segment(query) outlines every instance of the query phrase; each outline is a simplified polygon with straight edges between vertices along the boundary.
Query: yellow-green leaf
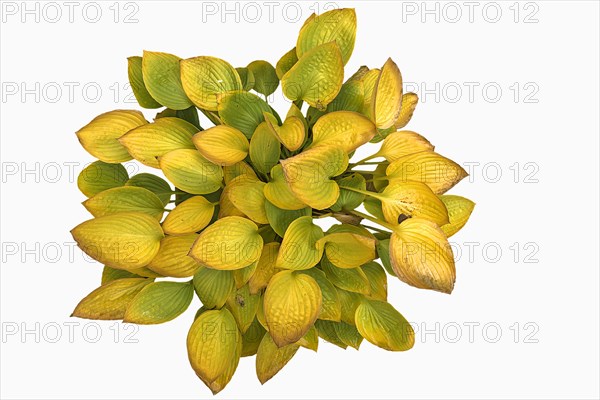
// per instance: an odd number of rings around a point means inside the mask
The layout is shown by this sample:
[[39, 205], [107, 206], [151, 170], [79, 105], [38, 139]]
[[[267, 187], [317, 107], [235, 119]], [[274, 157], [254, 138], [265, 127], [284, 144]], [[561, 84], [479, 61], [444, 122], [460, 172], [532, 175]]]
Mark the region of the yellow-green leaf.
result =
[[282, 56], [279, 60], [276, 65], [276, 74], [280, 80], [285, 74], [288, 71], [295, 65], [298, 59], [295, 47], [289, 51]]
[[128, 74], [129, 82], [135, 97], [141, 107], [151, 109], [159, 108], [162, 105], [156, 101], [147, 90], [143, 80], [142, 61], [142, 57], [138, 56], [133, 56], [128, 58]]
[[161, 201], [165, 206], [169, 203], [172, 195], [172, 190], [169, 184], [163, 179], [155, 175], [147, 173], [141, 173], [135, 175], [126, 182], [124, 186], [141, 187], [147, 189], [154, 193]]
[[378, 129], [386, 129], [392, 127], [398, 118], [400, 114], [402, 102], [402, 79], [400, 71], [397, 65], [389, 57], [381, 70], [378, 78], [376, 82], [372, 99], [372, 108], [371, 115]]
[[335, 326], [338, 323], [334, 321], [319, 320], [316, 321], [315, 326], [319, 336], [320, 337], [328, 342], [333, 344], [343, 349], [347, 349], [348, 345], [342, 341], [337, 334]]
[[204, 109], [210, 111], [218, 111], [218, 95], [233, 91], [242, 90], [242, 82], [236, 70], [227, 62], [218, 58], [206, 56], [201, 56], [181, 61], [181, 79], [185, 93], [198, 108]]
[[269, 334], [265, 334], [258, 348], [256, 358], [256, 370], [257, 376], [262, 385], [265, 383], [278, 373], [293, 357], [299, 348], [299, 344], [291, 344], [281, 347], [277, 345]]
[[434, 152], [428, 151], [423, 151], [417, 153], [406, 155], [389, 164], [386, 174], [390, 182], [397, 181], [403, 182], [411, 180], [426, 183], [434, 193], [441, 194], [447, 191], [468, 175], [466, 171], [459, 165], [453, 161]]
[[154, 282], [146, 286], [139, 292], [128, 306], [123, 319], [126, 322], [140, 324], [160, 324], [174, 319], [185, 311], [188, 307], [192, 300], [194, 291], [193, 286], [190, 282], [171, 282], [163, 281], [161, 282]]
[[95, 161], [82, 170], [78, 177], [77, 182], [78, 187], [83, 194], [88, 197], [91, 197], [105, 190], [123, 186], [127, 181], [129, 179], [127, 171], [122, 164], [111, 164], [100, 161]]
[[405, 318], [387, 302], [366, 299], [361, 302], [356, 311], [356, 326], [360, 334], [371, 343], [377, 346], [390, 351], [406, 351], [413, 347], [414, 343], [414, 332], [411, 326]]
[[313, 351], [317, 352], [318, 348], [318, 333], [314, 325], [308, 330], [308, 332], [296, 343], [301, 346]]
[[230, 216], [218, 220], [214, 223], [210, 225], [201, 233], [188, 254], [201, 264], [213, 269], [224, 270], [232, 270], [244, 268], [259, 259], [263, 245], [263, 240], [258, 231], [257, 225], [253, 222], [245, 218], [234, 216]]
[[254, 295], [250, 293], [248, 285], [245, 285], [234, 292], [228, 299], [226, 303], [228, 309], [230, 310], [236, 321], [239, 329], [242, 334], [246, 332], [254, 320], [256, 315], [256, 311], [260, 301], [260, 295]]
[[319, 314], [318, 319], [323, 320], [340, 321], [341, 317], [341, 303], [336, 289], [332, 283], [328, 280], [324, 272], [316, 268], [307, 269], [301, 272], [312, 277], [318, 284], [322, 294], [322, 306]]
[[266, 200], [265, 203], [265, 209], [268, 222], [273, 230], [280, 236], [283, 237], [290, 224], [295, 220], [303, 216], [312, 216], [312, 209], [309, 207], [303, 208], [299, 210], [283, 210]]
[[281, 161], [285, 179], [294, 195], [304, 203], [319, 210], [328, 208], [337, 201], [340, 190], [339, 186], [331, 178], [342, 174], [348, 166], [348, 157], [345, 151], [341, 148], [333, 146], [319, 146], [303, 152], [293, 157]]
[[[362, 204], [366, 195], [341, 188], [339, 196], [335, 204], [330, 207], [331, 210], [338, 212], [344, 210], [353, 210]], [[340, 179], [337, 182], [340, 187], [350, 187], [364, 191], [366, 190], [366, 179], [359, 173], [353, 173], [353, 174]]]
[[338, 288], [361, 294], [370, 294], [370, 287], [368, 279], [366, 275], [360, 267], [360, 266], [353, 268], [337, 268], [325, 255], [321, 261], [321, 267], [330, 281]]
[[244, 91], [248, 91], [250, 90], [254, 87], [255, 81], [254, 77], [252, 73], [248, 68], [244, 67], [237, 67], [239, 68], [235, 68], [239, 76], [242, 83], [243, 89]]
[[341, 321], [342, 321], [351, 325], [355, 325], [355, 312], [362, 299], [364, 298], [364, 295], [358, 293], [337, 288], [337, 291], [341, 307]]
[[205, 382], [213, 382], [228, 369], [231, 361], [235, 359], [238, 345], [241, 345], [241, 336], [236, 324], [236, 322], [229, 310], [225, 309], [219, 310], [209, 310], [199, 315], [190, 328], [187, 339], [187, 344], [188, 356], [192, 367], [198, 376]]
[[255, 318], [250, 326], [246, 332], [242, 336], [242, 350], [241, 357], [248, 357], [257, 354], [258, 349], [261, 342], [266, 332], [266, 331], [259, 321]]
[[144, 188], [131, 186], [124, 186], [105, 190], [88, 199], [82, 203], [87, 210], [95, 217], [100, 217], [114, 214], [122, 212], [141, 212], [149, 215], [155, 218], [159, 221], [161, 220], [164, 212], [162, 201], [152, 192]]
[[223, 123], [239, 130], [249, 139], [250, 139], [257, 128], [264, 120], [263, 112], [271, 112], [271, 108], [264, 100], [252, 93], [242, 91], [226, 93], [218, 97], [218, 108], [219, 116]]
[[201, 131], [194, 135], [193, 142], [203, 157], [215, 164], [220, 165], [233, 165], [245, 159], [248, 154], [249, 143], [244, 134], [235, 128], [224, 125], [219, 125], [206, 130]]
[[235, 283], [232, 271], [222, 271], [201, 267], [195, 274], [193, 280], [194, 287], [197, 294], [204, 306], [209, 309], [223, 307], [227, 300], [235, 291]]
[[264, 245], [254, 273], [248, 282], [250, 291], [250, 293], [255, 294], [259, 293], [262, 289], [266, 288], [269, 281], [276, 271], [275, 264], [280, 246], [279, 242], [272, 242]]
[[375, 262], [369, 262], [362, 266], [361, 268], [367, 277], [371, 288], [370, 293], [370, 297], [376, 300], [387, 301], [387, 276], [385, 271], [382, 266]]
[[390, 260], [393, 268], [399, 279], [414, 287], [439, 291], [445, 293], [452, 293], [456, 276], [456, 272], [452, 250], [443, 231], [433, 222], [419, 218], [410, 218], [398, 225], [392, 235], [390, 241]]
[[410, 121], [418, 103], [418, 98], [417, 94], [413, 93], [407, 93], [402, 95], [402, 104], [400, 113], [394, 125], [396, 129], [401, 129], [405, 127]]
[[266, 183], [259, 181], [251, 181], [243, 177], [239, 177], [230, 182], [227, 186], [227, 194], [234, 206], [255, 222], [261, 224], [268, 224], [269, 222], [267, 218], [265, 207], [265, 197], [263, 191]]
[[161, 240], [159, 252], [148, 265], [148, 268], [164, 276], [179, 277], [188, 277], [193, 275], [201, 266], [194, 260], [188, 256], [189, 250], [199, 235], [196, 234], [181, 236], [167, 236]]
[[274, 166], [278, 163], [280, 156], [280, 143], [276, 136], [269, 127], [266, 122], [264, 122], [257, 126], [250, 141], [249, 150], [249, 155], [253, 165], [256, 170], [264, 174], [269, 173]]
[[292, 271], [282, 271], [273, 276], [268, 285], [264, 297], [264, 313], [269, 333], [279, 348], [296, 342], [305, 335], [316, 320], [320, 311], [322, 302], [322, 296], [319, 286], [313, 278], [305, 274], [299, 274]]
[[117, 269], [106, 266], [104, 266], [102, 274], [101, 285], [103, 285], [109, 282], [125, 278], [143, 278], [143, 277], [132, 272], [125, 270]]
[[[235, 270], [233, 272], [236, 288], [238, 289], [247, 284], [250, 279], [256, 271], [258, 260], [251, 264], [241, 269]], [[264, 242], [264, 236], [263, 239]], [[264, 245], [263, 248], [264, 250]]]
[[447, 224], [440, 227], [446, 236], [446, 237], [450, 237], [462, 229], [468, 220], [475, 206], [475, 203], [468, 199], [460, 196], [452, 195], [442, 195], [440, 198], [447, 208], [450, 222]]
[[324, 246], [325, 252], [329, 261], [339, 268], [352, 269], [375, 259], [376, 257], [375, 247], [376, 239], [348, 232], [341, 232], [339, 233], [330, 233], [326, 235], [320, 240]]
[[426, 138], [412, 131], [397, 131], [387, 136], [383, 142], [381, 149], [377, 152], [377, 156], [380, 156], [391, 162], [395, 161], [403, 157], [408, 155], [425, 151], [433, 151], [434, 147]]
[[318, 120], [313, 128], [313, 141], [311, 147], [326, 146], [334, 146], [342, 148], [348, 153], [352, 152], [362, 145], [370, 141], [376, 135], [376, 129], [374, 124], [368, 119], [362, 115], [351, 111], [336, 111], [325, 115]]
[[236, 347], [235, 353], [233, 357], [230, 361], [225, 371], [215, 380], [211, 382], [203, 381], [212, 392], [214, 396], [215, 395], [222, 391], [231, 380], [237, 368], [242, 352], [242, 344], [240, 340]]
[[142, 62], [143, 81], [148, 91], [157, 102], [173, 110], [181, 110], [189, 108], [192, 104], [184, 91], [180, 75], [180, 64], [181, 58], [171, 54], [158, 52], [144, 51]]
[[253, 181], [257, 181], [259, 180], [256, 174], [250, 165], [243, 161], [242, 161], [233, 165], [223, 167], [224, 180], [226, 185], [227, 185], [236, 178], [243, 175], [246, 179]]
[[167, 178], [177, 187], [191, 194], [206, 194], [215, 192], [222, 186], [223, 172], [220, 166], [216, 165], [205, 158], [196, 150], [186, 149], [180, 149], [169, 152], [159, 158], [159, 164], [161, 169]]
[[159, 250], [160, 242], [164, 235], [160, 225], [156, 219], [146, 214], [139, 212], [126, 212], [100, 217], [83, 222], [71, 231], [74, 239], [82, 250], [91, 257], [111, 267], [131, 270], [145, 266], [155, 257]]
[[117, 320], [123, 318], [126, 309], [133, 299], [144, 287], [152, 282], [152, 280], [143, 278], [124, 278], [111, 281], [99, 287], [82, 299], [73, 312], [72, 316], [81, 318], [103, 320]]
[[354, 48], [357, 25], [356, 12], [351, 8], [331, 10], [319, 15], [313, 14], [306, 20], [300, 31], [296, 46], [296, 50], [298, 57], [302, 57], [306, 53], [317, 46], [334, 41], [337, 43], [340, 48], [344, 66], [348, 61]]
[[271, 95], [276, 90], [279, 85], [279, 79], [275, 69], [269, 62], [262, 60], [258, 60], [250, 63], [247, 67], [253, 74], [255, 81], [253, 88], [257, 92], [267, 96]]
[[271, 179], [264, 187], [264, 193], [267, 200], [279, 208], [285, 210], [300, 210], [305, 208], [308, 206], [297, 198], [288, 184], [284, 175], [284, 171], [282, 165], [278, 164], [272, 168], [270, 173]]
[[336, 332], [337, 336], [344, 344], [354, 348], [354, 349], [358, 350], [363, 340], [363, 338], [360, 334], [355, 326], [344, 322], [339, 322], [334, 324], [334, 328]]
[[192, 137], [198, 130], [195, 126], [179, 118], [165, 117], [156, 120], [154, 123], [143, 125], [130, 131], [118, 140], [135, 159], [146, 165], [155, 168], [159, 168], [159, 163], [157, 158], [162, 156], [171, 151], [179, 149], [195, 149]]
[[334, 42], [329, 42], [318, 46], [306, 51], [294, 66], [283, 76], [281, 81], [283, 92], [288, 99], [293, 100], [305, 100], [309, 105], [321, 110], [325, 110], [328, 104], [336, 97], [340, 90], [343, 83], [343, 62], [339, 46]]
[[393, 276], [396, 276], [391, 264], [389, 251], [389, 247], [390, 239], [383, 239], [379, 240], [376, 247], [378, 256], [386, 271], [388, 273]]
[[265, 122], [275, 137], [290, 151], [294, 151], [300, 148], [304, 142], [305, 138], [305, 127], [303, 122], [300, 118], [293, 116], [287, 117], [280, 127], [276, 118], [269, 112], [264, 113]]
[[121, 163], [132, 159], [126, 148], [117, 140], [129, 131], [147, 123], [141, 112], [130, 110], [116, 110], [99, 115], [88, 124], [79, 130], [76, 134], [82, 146], [93, 156], [107, 163]]
[[277, 268], [297, 270], [304, 270], [314, 267], [320, 260], [323, 254], [323, 244], [320, 240], [324, 235], [322, 230], [319, 226], [314, 224], [311, 216], [304, 216], [294, 220], [289, 226], [284, 235], [278, 255], [276, 263]]
[[214, 213], [214, 205], [202, 196], [194, 196], [177, 205], [167, 216], [162, 226], [165, 233], [171, 235], [184, 235], [200, 231], [210, 223]]

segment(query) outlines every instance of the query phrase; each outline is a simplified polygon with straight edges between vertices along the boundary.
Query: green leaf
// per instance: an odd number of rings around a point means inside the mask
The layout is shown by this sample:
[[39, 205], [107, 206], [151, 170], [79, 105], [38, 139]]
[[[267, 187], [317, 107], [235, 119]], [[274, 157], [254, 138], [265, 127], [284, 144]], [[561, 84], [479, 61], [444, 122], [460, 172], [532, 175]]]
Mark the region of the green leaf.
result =
[[191, 194], [206, 194], [214, 192], [221, 188], [223, 176], [223, 172], [220, 166], [213, 164], [201, 155], [197, 150], [185, 149], [180, 149], [169, 152], [159, 158], [159, 165], [166, 177], [170, 181], [177, 187]]
[[247, 330], [242, 336], [242, 340], [243, 344], [241, 356], [244, 357], [248, 357], [257, 354], [258, 349], [261, 342], [266, 333], [266, 331], [259, 321], [255, 318], [252, 323]]
[[130, 110], [116, 110], [99, 115], [88, 124], [79, 130], [76, 134], [81, 144], [85, 150], [95, 157], [107, 163], [121, 163], [132, 159], [126, 148], [117, 140], [129, 131], [141, 125], [148, 124], [141, 112]]
[[227, 308], [230, 310], [236, 321], [240, 331], [243, 335], [248, 330], [255, 318], [257, 308], [260, 302], [260, 295], [254, 295], [250, 293], [248, 285], [245, 285], [233, 293], [228, 299], [226, 303]]
[[151, 109], [158, 108], [162, 106], [151, 96], [146, 87], [143, 80], [142, 63], [142, 57], [138, 56], [133, 56], [128, 58], [128, 72], [129, 82], [135, 97], [141, 107]]
[[160, 242], [164, 235], [160, 225], [156, 219], [146, 214], [138, 212], [126, 212], [100, 217], [86, 221], [74, 228], [71, 233], [80, 248], [91, 257], [111, 267], [131, 270], [145, 266], [155, 257], [159, 250]]
[[102, 274], [101, 285], [120, 279], [127, 278], [144, 278], [132, 272], [126, 270], [116, 269], [106, 266], [104, 266]]
[[319, 336], [328, 342], [333, 344], [343, 349], [347, 349], [348, 345], [342, 341], [340, 337], [338, 336], [336, 328], [337, 322], [321, 320], [317, 320], [315, 324]]
[[173, 110], [181, 110], [189, 108], [192, 104], [184, 91], [180, 74], [180, 64], [181, 58], [171, 54], [158, 52], [144, 51], [142, 62], [143, 81], [148, 91], [157, 102]]
[[82, 203], [89, 212], [95, 217], [100, 217], [125, 212], [141, 212], [149, 215], [155, 218], [159, 221], [161, 220], [164, 212], [164, 206], [162, 201], [152, 192], [141, 187], [129, 186], [124, 186], [105, 190], [88, 199]]
[[194, 291], [193, 286], [190, 282], [168, 282], [154, 282], [146, 286], [139, 292], [128, 306], [124, 316], [124, 322], [140, 324], [160, 324], [174, 319], [185, 311], [188, 307], [192, 300]]
[[161, 201], [165, 206], [169, 203], [172, 195], [172, 190], [169, 184], [163, 179], [155, 175], [147, 173], [141, 173], [135, 175], [126, 182], [124, 186], [140, 187], [144, 188], [154, 193]]
[[252, 73], [247, 67], [237, 67], [239, 68], [235, 68], [239, 76], [242, 83], [243, 89], [245, 91], [249, 91], [254, 87], [255, 81], [254, 75]]
[[264, 122], [257, 126], [250, 141], [249, 150], [249, 154], [252, 164], [257, 171], [264, 174], [268, 174], [271, 170], [278, 162], [280, 158], [280, 143], [276, 136], [272, 132], [266, 122]]
[[250, 63], [247, 67], [253, 74], [255, 82], [253, 89], [259, 93], [268, 96], [275, 92], [275, 91], [279, 85], [279, 79], [275, 69], [271, 64], [263, 60], [258, 60]]
[[415, 338], [413, 329], [406, 319], [388, 303], [381, 301], [364, 299], [356, 310], [356, 326], [361, 335], [370, 342], [377, 346], [390, 351], [403, 351], [408, 350], [413, 347]]
[[353, 292], [363, 294], [370, 294], [370, 285], [367, 277], [360, 267], [352, 268], [337, 268], [325, 255], [321, 261], [321, 266], [327, 277], [333, 284], [339, 288]]
[[152, 280], [143, 278], [124, 278], [111, 281], [101, 286], [82, 299], [73, 312], [72, 316], [89, 319], [106, 320], [115, 320], [122, 319], [128, 306], [136, 295], [146, 286], [152, 282]]
[[197, 294], [204, 306], [209, 309], [223, 307], [227, 300], [235, 291], [235, 284], [232, 271], [223, 271], [202, 267], [194, 275], [193, 281], [194, 287]]
[[239, 130], [249, 139], [250, 139], [257, 128], [264, 120], [263, 113], [271, 111], [269, 105], [262, 99], [254, 94], [243, 91], [226, 93], [219, 97], [218, 102], [218, 109], [219, 115], [223, 123]]
[[148, 268], [164, 276], [168, 276], [181, 278], [186, 277], [193, 276], [200, 267], [188, 254], [191, 247], [197, 238], [197, 233], [183, 236], [167, 236], [162, 239], [160, 244], [160, 248], [156, 256], [148, 263]]
[[306, 207], [299, 210], [284, 210], [279, 208], [267, 200], [265, 202], [265, 209], [268, 222], [274, 231], [281, 237], [283, 237], [290, 224], [295, 220], [301, 217], [306, 216], [310, 217], [312, 214], [312, 210], [310, 207]]
[[[340, 189], [340, 194], [335, 204], [330, 207], [333, 211], [338, 212], [343, 210], [348, 211], [353, 210], [362, 204], [365, 199], [365, 195], [345, 189]], [[337, 181], [339, 186], [350, 187], [364, 191], [366, 188], [366, 179], [359, 173], [353, 173], [350, 175], [342, 178]]]
[[171, 151], [181, 149], [195, 149], [192, 137], [198, 130], [195, 126], [179, 118], [165, 117], [157, 120], [153, 123], [144, 125], [130, 131], [118, 140], [135, 159], [146, 165], [155, 168], [159, 168], [159, 163], [157, 159]]
[[375, 262], [369, 262], [362, 266], [361, 268], [367, 277], [368, 278], [371, 290], [370, 291], [370, 297], [376, 300], [387, 301], [387, 276], [385, 271], [382, 266]]
[[391, 265], [390, 258], [389, 249], [389, 245], [390, 239], [384, 239], [378, 241], [376, 247], [378, 256], [380, 259], [387, 273], [393, 276], [397, 276], [396, 275]]
[[97, 161], [92, 163], [82, 170], [78, 177], [77, 182], [78, 187], [83, 194], [88, 197], [91, 197], [105, 190], [125, 185], [125, 184], [129, 178], [127, 171], [122, 164], [111, 164], [101, 161]]
[[201, 56], [181, 61], [181, 78], [184, 90], [187, 95], [198, 108], [210, 111], [218, 111], [218, 95], [233, 91], [237, 91], [242, 90], [242, 83], [236, 70], [227, 62], [215, 57]]
[[360, 334], [355, 326], [348, 324], [344, 322], [334, 323], [334, 328], [339, 339], [345, 344], [358, 350], [363, 340], [363, 338]]

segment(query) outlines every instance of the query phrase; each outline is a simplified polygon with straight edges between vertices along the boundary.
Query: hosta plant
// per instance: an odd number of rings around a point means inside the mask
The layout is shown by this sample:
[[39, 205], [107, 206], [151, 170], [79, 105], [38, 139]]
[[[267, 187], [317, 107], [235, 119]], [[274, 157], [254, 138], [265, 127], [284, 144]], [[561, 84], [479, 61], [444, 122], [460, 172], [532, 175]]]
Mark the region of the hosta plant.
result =
[[[202, 302], [186, 337], [190, 364], [200, 379], [216, 394], [231, 380], [241, 357], [256, 356], [256, 372], [262, 384], [271, 378], [303, 347], [316, 352], [320, 338], [342, 348], [359, 347], [364, 339], [386, 350], [403, 351], [412, 348], [415, 334], [406, 319], [387, 301], [388, 275], [415, 287], [451, 293], [455, 280], [455, 264], [447, 239], [464, 226], [475, 204], [462, 196], [444, 194], [467, 175], [459, 165], [434, 151], [433, 145], [421, 135], [404, 129], [417, 105], [417, 94], [403, 92], [400, 70], [390, 58], [379, 68], [361, 67], [345, 80], [344, 68], [355, 46], [356, 17], [353, 9], [340, 9], [312, 16], [302, 26], [295, 46], [275, 64], [260, 60], [237, 69], [222, 59], [206, 56], [182, 59], [172, 54], [148, 51], [128, 59], [128, 76], [138, 104], [147, 110], [162, 108], [150, 123], [139, 110], [114, 110], [98, 116], [76, 133], [83, 147], [97, 159], [80, 174], [77, 185], [87, 198], [83, 204], [93, 217], [71, 230], [74, 238], [83, 251], [104, 265], [101, 284], [78, 304], [73, 316], [104, 320], [116, 319], [138, 324], [158, 324], [172, 320], [188, 309], [195, 296]], [[268, 102], [279, 87], [290, 102], [286, 110], [276, 111]], [[122, 163], [134, 159], [159, 175], [144, 172], [130, 176]], [[362, 146], [378, 149], [362, 160], [352, 161], [354, 153]]]

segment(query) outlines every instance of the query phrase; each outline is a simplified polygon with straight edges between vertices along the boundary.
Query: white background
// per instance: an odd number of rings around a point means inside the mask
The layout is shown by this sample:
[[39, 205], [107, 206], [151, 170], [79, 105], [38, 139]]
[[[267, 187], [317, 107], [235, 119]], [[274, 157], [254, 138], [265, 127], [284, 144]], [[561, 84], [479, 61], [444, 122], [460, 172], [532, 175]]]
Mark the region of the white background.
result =
[[[598, 163], [599, 3], [557, 1], [476, 3], [471, 17], [466, 3], [369, 1], [351, 3], [357, 9], [359, 28], [354, 53], [346, 69], [347, 76], [362, 64], [379, 68], [390, 55], [400, 66], [406, 84], [422, 98], [409, 128], [427, 136], [440, 152], [465, 166], [479, 164], [452, 192], [472, 198], [478, 204], [467, 227], [453, 238], [457, 252], [457, 285], [451, 296], [414, 289], [390, 278], [390, 302], [418, 327], [416, 347], [407, 353], [390, 353], [364, 342], [358, 353], [321, 342], [318, 354], [302, 349], [284, 370], [262, 388], [254, 374], [254, 358], [243, 359], [232, 382], [217, 398], [598, 398], [599, 354]], [[85, 259], [77, 248], [70, 253], [70, 229], [88, 217], [74, 179], [91, 158], [79, 145], [73, 133], [99, 113], [118, 108], [136, 108], [128, 101], [126, 58], [145, 49], [170, 52], [184, 58], [212, 54], [240, 67], [257, 58], [274, 62], [293, 46], [302, 21], [317, 7], [312, 1], [299, 4], [303, 16], [294, 22], [297, 5], [284, 9], [284, 3], [226, 3], [232, 14], [223, 14], [223, 3], [149, 1], [115, 4], [100, 1], [101, 19], [93, 24], [95, 8], [78, 2], [70, 23], [67, 4], [57, 3], [62, 16], [56, 23], [56, 10], [38, 2], [38, 15], [23, 14], [22, 2], [4, 2], [1, 31], [1, 149], [2, 171], [1, 217], [2, 251], [1, 284], [1, 398], [212, 398], [211, 394], [195, 376], [188, 363], [184, 339], [199, 304], [196, 299], [186, 314], [165, 325], [142, 327], [126, 341], [133, 328], [111, 322], [95, 324], [68, 317], [79, 300], [98, 285], [102, 267]], [[287, 106], [278, 90], [273, 101], [282, 111]], [[133, 24], [123, 21], [133, 11]], [[68, 323], [76, 323], [70, 339]], [[424, 7], [438, 12], [424, 15]], [[155, 111], [144, 111], [149, 120]], [[76, 84], [71, 98], [68, 88]]]

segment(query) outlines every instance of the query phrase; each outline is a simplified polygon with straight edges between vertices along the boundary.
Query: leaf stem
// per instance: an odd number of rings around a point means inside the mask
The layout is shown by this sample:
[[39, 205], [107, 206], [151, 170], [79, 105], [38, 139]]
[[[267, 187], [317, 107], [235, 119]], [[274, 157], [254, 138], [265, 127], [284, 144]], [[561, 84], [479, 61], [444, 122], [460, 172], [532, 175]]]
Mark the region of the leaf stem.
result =
[[349, 164], [349, 168], [353, 168], [354, 166], [363, 165], [369, 165], [380, 164], [376, 162], [368, 163], [369, 160], [379, 157], [379, 155], [380, 154], [376, 153], [363, 159], [355, 163], [351, 163]]
[[349, 211], [349, 212], [364, 219], [368, 220], [374, 223], [393, 231], [395, 227], [393, 225], [369, 215], [355, 210], [354, 210]]

